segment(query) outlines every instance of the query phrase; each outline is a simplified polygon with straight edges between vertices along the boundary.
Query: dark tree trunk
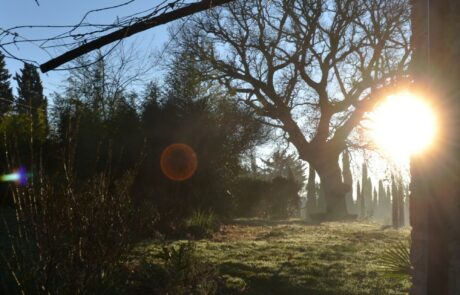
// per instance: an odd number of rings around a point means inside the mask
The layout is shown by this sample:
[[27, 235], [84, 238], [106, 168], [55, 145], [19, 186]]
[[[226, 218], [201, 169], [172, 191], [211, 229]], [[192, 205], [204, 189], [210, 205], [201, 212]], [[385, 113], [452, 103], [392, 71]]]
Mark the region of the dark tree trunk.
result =
[[322, 187], [326, 198], [326, 212], [327, 218], [335, 220], [346, 219], [350, 217], [347, 212], [346, 199], [346, 194], [351, 190], [350, 186], [343, 183], [340, 167], [338, 163], [339, 159], [338, 155], [333, 154], [315, 161], [314, 166], [320, 178]]
[[460, 67], [458, 62], [460, 58], [460, 42], [458, 36], [460, 28], [460, 4], [458, 0], [413, 0], [413, 34], [412, 38], [414, 50], [413, 61], [413, 71], [417, 87], [426, 87], [425, 93], [434, 98], [440, 119], [438, 128], [440, 132], [436, 147], [424, 154], [411, 160], [411, 172], [410, 221], [412, 228], [411, 261], [413, 266], [411, 295], [449, 295], [460, 294], [460, 160], [460, 134], [459, 130], [460, 108]]

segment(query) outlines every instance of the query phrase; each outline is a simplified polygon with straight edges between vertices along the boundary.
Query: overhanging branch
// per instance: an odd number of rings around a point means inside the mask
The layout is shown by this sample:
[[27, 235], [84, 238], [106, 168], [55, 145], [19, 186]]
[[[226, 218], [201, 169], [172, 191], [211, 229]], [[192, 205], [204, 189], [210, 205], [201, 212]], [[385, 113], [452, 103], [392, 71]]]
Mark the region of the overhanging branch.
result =
[[191, 4], [187, 6], [149, 19], [144, 21], [139, 22], [106, 35], [66, 52], [63, 54], [40, 65], [41, 72], [45, 73], [58, 67], [72, 60], [92, 51], [111, 43], [128, 37], [151, 28], [168, 23], [175, 20], [218, 6], [234, 1], [235, 0], [203, 0], [199, 2]]

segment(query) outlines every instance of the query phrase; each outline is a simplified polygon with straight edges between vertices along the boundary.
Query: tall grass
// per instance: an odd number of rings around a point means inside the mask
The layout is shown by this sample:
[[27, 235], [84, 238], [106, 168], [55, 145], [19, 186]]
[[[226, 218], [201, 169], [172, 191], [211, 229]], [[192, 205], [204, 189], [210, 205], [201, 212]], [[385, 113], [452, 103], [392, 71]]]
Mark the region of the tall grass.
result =
[[186, 227], [186, 231], [195, 238], [206, 238], [211, 236], [219, 228], [219, 224], [218, 220], [216, 216], [212, 211], [208, 211], [199, 209], [195, 209], [192, 213], [189, 218], [186, 219], [185, 223]]

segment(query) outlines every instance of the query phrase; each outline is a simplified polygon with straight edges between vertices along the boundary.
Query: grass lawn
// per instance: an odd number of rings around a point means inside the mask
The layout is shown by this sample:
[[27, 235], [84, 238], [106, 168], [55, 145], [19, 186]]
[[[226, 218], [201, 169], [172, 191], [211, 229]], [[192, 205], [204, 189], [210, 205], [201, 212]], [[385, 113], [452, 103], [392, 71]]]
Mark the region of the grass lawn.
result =
[[[225, 225], [210, 239], [196, 241], [197, 253], [203, 260], [216, 265], [226, 286], [225, 294], [348, 294], [406, 294], [410, 285], [408, 281], [387, 278], [379, 272], [379, 258], [384, 250], [393, 244], [407, 239], [410, 232], [408, 228], [397, 230], [385, 228], [377, 224], [353, 222], [343, 223], [333, 222], [311, 225], [295, 220], [280, 222], [272, 222], [253, 220], [235, 220], [235, 223]], [[156, 243], [145, 243], [139, 248], [140, 254], [155, 257], [161, 250], [161, 245]], [[174, 241], [174, 245], [185, 241]]]

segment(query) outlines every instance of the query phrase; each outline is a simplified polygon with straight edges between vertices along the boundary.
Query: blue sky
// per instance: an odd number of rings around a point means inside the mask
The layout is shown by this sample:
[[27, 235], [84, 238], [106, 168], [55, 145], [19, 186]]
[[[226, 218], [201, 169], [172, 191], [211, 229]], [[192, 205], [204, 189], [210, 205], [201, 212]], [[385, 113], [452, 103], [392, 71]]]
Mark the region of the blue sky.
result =
[[[78, 23], [87, 11], [91, 10], [119, 4], [126, 2], [125, 0], [38, 0], [39, 6], [32, 0], [0, 0], [0, 28], [4, 29], [20, 25], [72, 25]], [[94, 23], [112, 23], [117, 19], [141, 11], [151, 8], [162, 2], [162, 0], [135, 0], [133, 3], [116, 9], [94, 13], [89, 15], [86, 21]], [[161, 49], [168, 36], [167, 31], [167, 26], [164, 25], [136, 35], [126, 40], [128, 46], [130, 42], [135, 42], [138, 49], [142, 51], [153, 51]], [[65, 51], [63, 47], [50, 52], [51, 56], [35, 45], [22, 43], [19, 47], [9, 46], [8, 50], [12, 53], [22, 58], [36, 61], [40, 63], [47, 61], [50, 57], [54, 57]], [[50, 93], [57, 90], [60, 81], [64, 78], [66, 73], [62, 71], [56, 71], [41, 75], [45, 89], [45, 94], [49, 96]], [[21, 35], [30, 38], [41, 38], [55, 35], [63, 31], [54, 29], [25, 29], [20, 31]], [[9, 70], [13, 75], [22, 67], [22, 63], [8, 58], [6, 62]]]

